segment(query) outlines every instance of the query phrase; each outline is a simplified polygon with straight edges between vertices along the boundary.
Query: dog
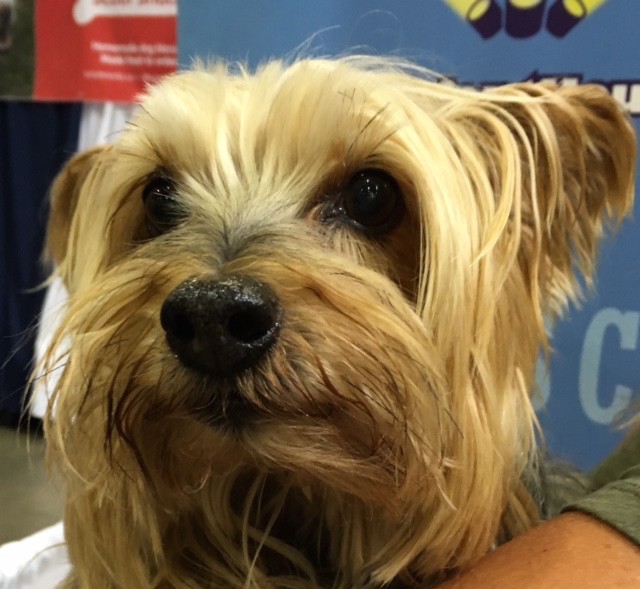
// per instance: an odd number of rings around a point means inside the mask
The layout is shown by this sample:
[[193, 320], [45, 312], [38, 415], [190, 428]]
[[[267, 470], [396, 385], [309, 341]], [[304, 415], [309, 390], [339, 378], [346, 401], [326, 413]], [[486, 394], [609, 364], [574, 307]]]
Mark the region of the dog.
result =
[[[591, 85], [572, 87], [519, 83], [481, 92], [460, 87], [418, 67], [387, 59], [353, 57], [266, 63], [253, 73], [241, 66], [212, 64], [170, 76], [147, 91], [140, 111], [115, 143], [74, 156], [53, 183], [47, 249], [70, 294], [68, 310], [45, 363], [65, 363], [45, 424], [50, 462], [66, 482], [65, 530], [73, 569], [63, 588], [313, 588], [428, 587], [473, 564], [494, 547], [551, 516], [571, 477], [547, 470], [532, 402], [536, 358], [550, 347], [545, 324], [560, 316], [591, 282], [600, 238], [632, 209], [636, 144], [631, 120], [605, 90]], [[72, 347], [62, 360], [55, 351], [68, 337]]]

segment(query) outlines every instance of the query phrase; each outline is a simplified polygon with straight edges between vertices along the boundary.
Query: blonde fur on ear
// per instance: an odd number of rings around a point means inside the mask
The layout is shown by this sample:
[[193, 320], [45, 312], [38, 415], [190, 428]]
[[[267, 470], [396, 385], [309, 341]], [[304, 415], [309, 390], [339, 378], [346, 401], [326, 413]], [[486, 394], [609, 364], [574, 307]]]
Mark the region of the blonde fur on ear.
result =
[[63, 263], [68, 248], [69, 234], [73, 216], [77, 207], [80, 193], [99, 157], [108, 148], [104, 147], [96, 147], [77, 154], [67, 161], [54, 179], [50, 192], [50, 213], [46, 236], [45, 259], [53, 262], [59, 266]]

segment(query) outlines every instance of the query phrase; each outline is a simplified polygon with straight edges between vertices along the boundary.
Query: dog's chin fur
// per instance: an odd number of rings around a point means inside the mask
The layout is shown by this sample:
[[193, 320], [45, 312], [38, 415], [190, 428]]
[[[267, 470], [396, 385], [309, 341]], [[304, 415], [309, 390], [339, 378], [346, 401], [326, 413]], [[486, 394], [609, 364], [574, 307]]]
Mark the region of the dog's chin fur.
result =
[[[559, 316], [579, 294], [578, 271], [589, 284], [599, 241], [608, 220], [620, 220], [631, 208], [636, 141], [628, 118], [604, 90], [591, 86], [564, 88], [520, 83], [481, 93], [457, 88], [416, 68], [381, 60], [354, 58], [266, 64], [253, 74], [221, 65], [178, 74], [149, 90], [140, 113], [113, 146], [76, 155], [53, 184], [48, 249], [70, 293], [69, 309], [46, 362], [53, 367], [63, 339], [73, 341], [46, 423], [50, 462], [64, 473], [68, 489], [65, 528], [73, 569], [65, 588], [355, 588], [387, 585], [424, 587], [475, 562], [497, 544], [535, 525], [542, 518], [535, 420], [531, 400], [537, 354], [547, 347], [544, 320]], [[269, 285], [284, 309], [277, 342], [261, 362], [235, 376], [219, 378], [185, 367], [169, 348], [158, 315], [167, 296], [186, 279], [246, 275]], [[331, 214], [354, 173], [373, 168], [393, 176], [403, 197], [396, 221], [380, 233], [365, 233], [342, 214]], [[183, 221], [165, 233], [150, 232], [141, 193], [158, 170], [174, 180]]]

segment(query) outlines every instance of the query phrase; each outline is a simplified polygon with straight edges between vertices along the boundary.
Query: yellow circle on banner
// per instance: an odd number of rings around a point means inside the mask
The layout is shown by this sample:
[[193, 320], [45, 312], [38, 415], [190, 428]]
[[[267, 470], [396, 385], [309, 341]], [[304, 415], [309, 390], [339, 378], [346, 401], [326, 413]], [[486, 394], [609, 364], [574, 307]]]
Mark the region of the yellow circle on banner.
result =
[[540, 4], [541, 4], [543, 0], [509, 0], [509, 4], [510, 4], [516, 8], [523, 9], [529, 9], [535, 7]]
[[469, 6], [466, 17], [469, 21], [474, 21], [479, 19], [486, 13], [489, 8], [491, 4], [491, 0], [477, 0]]
[[564, 0], [564, 7], [568, 13], [577, 18], [584, 18], [587, 13], [587, 9], [583, 0]]

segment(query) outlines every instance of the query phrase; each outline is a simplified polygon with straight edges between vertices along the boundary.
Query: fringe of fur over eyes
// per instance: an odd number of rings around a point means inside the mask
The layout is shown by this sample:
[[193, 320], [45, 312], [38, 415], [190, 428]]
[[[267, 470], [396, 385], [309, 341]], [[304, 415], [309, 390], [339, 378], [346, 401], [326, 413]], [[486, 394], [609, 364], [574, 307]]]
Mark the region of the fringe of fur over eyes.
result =
[[[623, 218], [632, 208], [636, 137], [627, 116], [603, 90], [593, 86], [566, 88], [520, 83], [480, 93], [425, 79], [421, 69], [384, 60], [351, 59], [267, 63], [254, 73], [221, 65], [176, 74], [150, 89], [140, 112], [112, 147], [94, 149], [73, 159], [53, 184], [48, 250], [70, 293], [69, 307], [44, 367], [65, 363], [46, 423], [50, 464], [63, 474], [67, 489], [65, 528], [74, 571], [63, 585], [67, 589], [226, 588], [291, 589], [426, 586], [450, 572], [472, 565], [496, 544], [535, 525], [541, 517], [536, 481], [536, 421], [530, 400], [538, 352], [547, 347], [544, 319], [559, 316], [569, 301], [579, 298], [578, 272], [590, 283], [598, 244], [608, 221]], [[193, 277], [247, 274], [270, 285], [285, 311], [278, 341], [263, 363], [227, 383], [185, 369], [168, 349], [159, 320], [161, 304], [178, 284]], [[384, 170], [402, 189], [404, 213], [397, 227], [380, 237], [366, 235], [326, 213], [354, 172], [372, 168]], [[150, 177], [162, 173], [172, 178], [185, 221], [166, 233], [150, 236], [141, 194]], [[262, 417], [239, 431], [210, 426], [203, 417], [213, 403], [227, 403], [236, 394]], [[56, 351], [68, 337], [71, 350], [61, 359]]]

